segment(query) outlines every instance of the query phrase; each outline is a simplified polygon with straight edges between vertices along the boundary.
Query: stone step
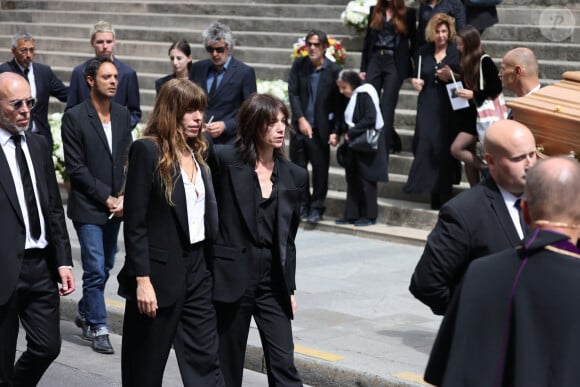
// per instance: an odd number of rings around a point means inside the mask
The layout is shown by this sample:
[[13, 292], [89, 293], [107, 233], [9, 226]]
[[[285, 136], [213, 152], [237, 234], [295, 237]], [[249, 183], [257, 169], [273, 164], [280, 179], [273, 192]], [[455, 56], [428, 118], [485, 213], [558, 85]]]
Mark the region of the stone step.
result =
[[574, 27], [542, 28], [538, 25], [514, 24], [507, 24], [501, 23], [485, 31], [484, 36], [485, 40], [510, 41], [519, 41], [525, 46], [526, 42], [543, 42], [547, 43], [562, 42], [576, 43], [580, 42], [580, 27]]
[[[96, 20], [106, 19], [115, 26], [125, 25], [142, 26], [170, 26], [182, 28], [202, 29], [216, 19], [216, 15], [206, 15], [162, 14], [134, 14], [129, 12], [125, 13], [94, 12], [88, 13], [62, 10], [58, 11], [48, 11], [27, 9], [25, 10], [4, 10], [0, 14], [0, 22], [6, 21], [28, 23], [47, 22], [64, 24], [73, 19], [77, 24], [93, 25]], [[266, 17], [256, 16], [252, 17], [224, 15], [218, 19], [229, 26], [232, 30], [294, 32], [300, 37], [306, 32], [315, 27], [324, 31], [328, 34], [349, 34], [351, 30], [338, 18], [329, 19], [323, 18], [285, 18], [285, 22], [281, 24], [278, 17]]]
[[73, 12], [107, 12], [111, 14], [120, 13], [143, 14], [176, 14], [185, 15], [190, 14], [215, 16], [222, 15], [252, 17], [259, 15], [263, 17], [278, 17], [282, 15], [288, 18], [311, 18], [315, 15], [320, 18], [339, 19], [345, 5], [323, 4], [312, 3], [306, 4], [280, 3], [250, 3], [242, 4], [231, 2], [214, 2], [192, 1], [179, 3], [175, 2], [165, 2], [161, 1], [132, 3], [123, 1], [103, 1], [86, 3], [73, 0], [65, 1], [19, 0], [17, 1], [4, 1], [4, 7], [10, 9], [34, 9], [46, 11], [60, 11], [65, 10]]

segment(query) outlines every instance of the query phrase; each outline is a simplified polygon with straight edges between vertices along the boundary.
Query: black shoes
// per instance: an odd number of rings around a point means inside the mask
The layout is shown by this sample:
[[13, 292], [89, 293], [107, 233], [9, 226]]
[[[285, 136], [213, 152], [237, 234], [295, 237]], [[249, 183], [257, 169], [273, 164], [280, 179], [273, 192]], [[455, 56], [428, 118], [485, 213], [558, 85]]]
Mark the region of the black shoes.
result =
[[300, 209], [300, 220], [303, 221], [307, 221], [308, 215], [308, 207], [306, 206], [301, 206]]
[[309, 214], [307, 218], [307, 222], [311, 224], [317, 224], [321, 219], [322, 221], [322, 215], [320, 210], [316, 209], [310, 209], [310, 210]]
[[84, 340], [91, 341], [93, 340], [94, 336], [94, 332], [91, 331], [89, 325], [87, 325], [86, 320], [82, 317], [79, 315], [77, 315], [74, 322], [77, 327], [81, 328], [82, 332], [81, 336]]
[[361, 218], [357, 220], [354, 223], [355, 226], [362, 227], [366, 226], [375, 225], [376, 223], [376, 219]]
[[92, 349], [96, 352], [103, 354], [114, 354], [114, 350], [110, 342], [108, 334], [103, 334], [99, 335], [95, 335], [92, 342]]
[[344, 217], [335, 220], [335, 224], [340, 225], [354, 224], [355, 222], [355, 220], [354, 219], [344, 218]]

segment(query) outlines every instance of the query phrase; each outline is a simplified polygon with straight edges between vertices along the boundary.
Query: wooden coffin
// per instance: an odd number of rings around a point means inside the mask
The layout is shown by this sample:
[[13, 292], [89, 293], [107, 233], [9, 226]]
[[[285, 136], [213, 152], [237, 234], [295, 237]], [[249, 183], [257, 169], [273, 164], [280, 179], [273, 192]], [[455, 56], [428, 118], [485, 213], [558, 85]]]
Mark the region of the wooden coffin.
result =
[[513, 118], [529, 127], [534, 134], [539, 151], [549, 156], [560, 155], [568, 155], [576, 157], [580, 154], [580, 71], [564, 72], [563, 80], [555, 84], [544, 87], [530, 95], [514, 99], [506, 103], [512, 110]]

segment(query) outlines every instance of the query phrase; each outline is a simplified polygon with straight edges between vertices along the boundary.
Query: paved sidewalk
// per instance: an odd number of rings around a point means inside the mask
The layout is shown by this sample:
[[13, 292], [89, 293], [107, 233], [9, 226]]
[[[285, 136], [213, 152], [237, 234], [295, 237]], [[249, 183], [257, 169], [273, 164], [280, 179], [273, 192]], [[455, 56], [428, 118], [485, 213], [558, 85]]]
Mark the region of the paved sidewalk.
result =
[[[413, 298], [408, 291], [409, 278], [422, 251], [420, 247], [343, 234], [300, 228], [297, 238], [297, 316], [293, 323], [297, 366], [305, 382], [310, 385], [335, 387], [348, 386], [418, 386], [425, 385], [421, 378], [431, 346], [440, 323], [440, 318], [432, 315], [429, 309]], [[111, 331], [121, 333], [124, 300], [116, 295], [117, 286], [116, 275], [122, 266], [124, 257], [123, 243], [121, 237], [116, 264], [106, 288], [106, 299]], [[70, 296], [62, 299], [62, 318], [73, 321], [76, 311], [76, 304], [82, 293], [81, 285], [82, 271], [75, 231], [69, 223], [78, 290]], [[263, 362], [258, 332], [253, 324], [250, 334], [245, 368], [263, 372]], [[114, 348], [120, 352], [120, 343]]]

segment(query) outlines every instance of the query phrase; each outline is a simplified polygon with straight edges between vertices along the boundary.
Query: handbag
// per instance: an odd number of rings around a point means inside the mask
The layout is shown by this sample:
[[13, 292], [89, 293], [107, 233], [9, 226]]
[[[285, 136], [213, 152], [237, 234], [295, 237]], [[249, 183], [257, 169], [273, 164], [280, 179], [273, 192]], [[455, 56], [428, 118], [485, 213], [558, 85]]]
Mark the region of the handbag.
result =
[[495, 6], [501, 4], [502, 0], [465, 0], [465, 4], [466, 6], [475, 7], [486, 7]]
[[[492, 123], [500, 120], [507, 119], [507, 111], [504, 97], [502, 91], [494, 98], [487, 98], [477, 109], [476, 127], [479, 140], [483, 145], [483, 143], [485, 132]], [[489, 57], [489, 55], [483, 54], [480, 60], [480, 89], [483, 90], [485, 86], [482, 69], [482, 61], [484, 57]]]
[[349, 138], [348, 146], [353, 150], [359, 152], [374, 152], [378, 150], [379, 141], [381, 130], [373, 128], [371, 128], [353, 138]]

